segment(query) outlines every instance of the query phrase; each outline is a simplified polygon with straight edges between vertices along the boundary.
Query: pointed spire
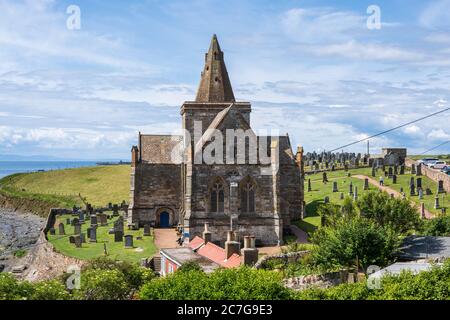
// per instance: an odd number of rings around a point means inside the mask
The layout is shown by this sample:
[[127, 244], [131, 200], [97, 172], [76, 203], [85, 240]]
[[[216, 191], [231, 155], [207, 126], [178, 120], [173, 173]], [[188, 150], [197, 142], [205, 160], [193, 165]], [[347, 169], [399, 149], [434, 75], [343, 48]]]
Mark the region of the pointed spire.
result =
[[222, 52], [216, 35], [214, 34], [212, 38], [209, 50], [205, 57], [205, 66], [201, 75], [201, 79], [196, 99], [196, 102], [234, 102], [235, 100], [232, 88], [226, 68]]

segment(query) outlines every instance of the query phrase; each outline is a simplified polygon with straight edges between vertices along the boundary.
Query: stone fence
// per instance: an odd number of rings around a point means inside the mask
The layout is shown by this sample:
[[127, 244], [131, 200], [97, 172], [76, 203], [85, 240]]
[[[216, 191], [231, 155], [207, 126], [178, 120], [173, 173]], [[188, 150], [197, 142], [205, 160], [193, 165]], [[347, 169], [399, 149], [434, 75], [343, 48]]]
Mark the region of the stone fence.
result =
[[364, 281], [365, 277], [364, 273], [356, 273], [349, 270], [340, 270], [342, 271], [333, 272], [317, 275], [308, 275], [289, 278], [282, 280], [285, 287], [295, 290], [304, 290], [310, 288], [327, 288], [335, 286], [346, 283], [352, 283]]
[[[446, 192], [450, 192], [450, 176], [436, 169], [432, 169], [426, 166], [427, 165], [422, 165], [421, 168], [422, 175], [426, 176], [437, 183], [439, 182], [437, 181], [443, 181], [443, 187]], [[414, 163], [417, 167], [417, 161], [407, 158], [405, 161], [406, 167], [411, 167]]]
[[286, 263], [290, 263], [298, 261], [301, 258], [310, 252], [306, 250], [306, 251], [293, 252], [289, 253], [283, 253], [274, 255], [270, 255], [264, 256], [258, 260], [258, 262], [253, 266], [257, 269], [260, 269], [265, 267], [267, 263], [268, 263], [272, 260], [281, 260]]

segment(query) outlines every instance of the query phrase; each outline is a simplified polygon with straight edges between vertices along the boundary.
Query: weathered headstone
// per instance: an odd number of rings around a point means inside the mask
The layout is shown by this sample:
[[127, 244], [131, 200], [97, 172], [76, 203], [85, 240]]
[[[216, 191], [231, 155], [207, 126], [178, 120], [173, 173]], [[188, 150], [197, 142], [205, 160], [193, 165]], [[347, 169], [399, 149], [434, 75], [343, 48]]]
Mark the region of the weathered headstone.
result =
[[89, 228], [91, 229], [89, 235], [89, 241], [92, 242], [97, 242], [97, 228], [93, 227], [94, 228]]
[[308, 182], [307, 191], [310, 192], [312, 191], [311, 183], [311, 179], [308, 179]]
[[393, 175], [392, 178], [393, 184], [396, 184], [397, 182], [397, 175]]
[[372, 177], [376, 177], [376, 170], [374, 165], [372, 168], [372, 174], [371, 172]]
[[56, 233], [55, 228], [51, 228], [49, 229], [50, 235], [55, 235]]
[[418, 190], [419, 188], [422, 189], [422, 178], [417, 178], [416, 181], [416, 186]]
[[388, 172], [388, 177], [391, 178], [392, 178], [392, 177], [394, 173], [393, 172], [393, 168], [391, 167], [389, 167]]
[[85, 220], [84, 212], [83, 211], [79, 211], [79, 223], [84, 224]]
[[432, 195], [432, 192], [430, 188], [428, 186], [425, 190], [425, 194], [428, 195]]
[[406, 166], [402, 165], [400, 167], [400, 175], [404, 175], [405, 173], [405, 167]]
[[369, 180], [370, 179], [366, 178], [365, 177], [364, 182], [363, 190], [369, 190]]
[[439, 198], [438, 194], [436, 194], [435, 199], [434, 205], [434, 209], [439, 209], [440, 207]]
[[96, 226], [98, 224], [98, 220], [96, 215], [91, 215], [90, 218], [90, 222], [91, 226]]
[[65, 235], [65, 227], [63, 223], [59, 223], [58, 227], [59, 235]]
[[119, 230], [116, 230], [114, 233], [114, 241], [117, 242], [122, 242], [123, 240], [123, 232]]
[[445, 193], [444, 184], [443, 180], [438, 180], [438, 193]]
[[324, 203], [327, 204], [330, 202], [329, 198], [330, 197], [326, 196], [324, 198]]
[[338, 189], [338, 185], [337, 181], [333, 181], [333, 187], [332, 192], [338, 192], [339, 190]]
[[150, 226], [149, 224], [145, 224], [144, 226], [144, 230], [143, 235], [145, 236], [149, 236], [151, 235]]
[[117, 204], [114, 204], [113, 207], [113, 215], [114, 217], [119, 216], [119, 208]]
[[98, 219], [101, 226], [106, 226], [108, 225], [107, 216], [107, 215], [103, 213], [99, 213], [98, 215], [97, 213], [97, 219]]
[[78, 248], [82, 247], [82, 239], [80, 235], [76, 235], [74, 236], [73, 237], [75, 246]]
[[74, 234], [77, 235], [81, 233], [81, 224], [78, 223], [74, 225]]
[[322, 177], [322, 181], [323, 183], [327, 183], [328, 182], [327, 173], [325, 172], [323, 172]]
[[352, 196], [353, 196], [353, 184], [354, 183], [350, 182], [349, 187], [349, 195]]
[[398, 166], [396, 165], [394, 165], [393, 175], [394, 173], [394, 175], [398, 175]]
[[67, 217], [66, 222], [67, 225], [71, 225], [71, 220], [72, 219], [68, 218]]
[[86, 237], [85, 233], [80, 233], [79, 235], [81, 239], [82, 244], [83, 243], [86, 243]]
[[416, 174], [416, 166], [417, 165], [413, 164], [411, 166], [411, 174]]
[[418, 188], [418, 196], [419, 200], [422, 200], [423, 198], [423, 192], [422, 188]]
[[416, 176], [421, 176], [422, 174], [422, 164], [418, 164], [420, 165], [417, 165]]
[[79, 219], [78, 218], [74, 218], [73, 220], [72, 218], [71, 225], [74, 226], [77, 224], [79, 224]]
[[125, 248], [133, 248], [133, 235], [126, 235], [124, 236], [125, 240]]
[[74, 244], [75, 244], [75, 236], [70, 236], [69, 239], [69, 243]]

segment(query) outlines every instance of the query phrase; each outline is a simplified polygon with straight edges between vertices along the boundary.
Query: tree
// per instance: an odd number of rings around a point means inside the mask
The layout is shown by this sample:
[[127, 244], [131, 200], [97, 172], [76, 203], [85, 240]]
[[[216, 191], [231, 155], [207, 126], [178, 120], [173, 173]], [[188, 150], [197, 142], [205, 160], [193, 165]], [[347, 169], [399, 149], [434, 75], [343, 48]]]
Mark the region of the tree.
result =
[[116, 269], [108, 270], [96, 270], [93, 269], [82, 272], [81, 277], [81, 288], [74, 291], [76, 298], [82, 300], [118, 300], [130, 298], [131, 289], [123, 273]]
[[387, 194], [383, 192], [369, 192], [362, 195], [356, 203], [361, 215], [367, 218], [375, 221], [382, 226], [389, 226], [397, 232], [401, 234], [407, 234], [420, 229], [422, 225], [422, 222], [419, 214], [416, 208], [412, 206], [409, 200], [392, 198]]
[[322, 227], [316, 230], [311, 239], [312, 243], [316, 245], [312, 251], [313, 258], [316, 264], [328, 269], [332, 269], [342, 267], [354, 267], [358, 258], [360, 266], [365, 268], [373, 264], [383, 266], [387, 264], [393, 257], [400, 244], [400, 239], [398, 234], [389, 227], [384, 227], [377, 224], [373, 221], [365, 218], [358, 217], [351, 219], [342, 219], [338, 221], [332, 226], [328, 226]]
[[426, 221], [424, 225], [424, 234], [430, 236], [450, 236], [450, 216], [439, 216], [437, 217]]

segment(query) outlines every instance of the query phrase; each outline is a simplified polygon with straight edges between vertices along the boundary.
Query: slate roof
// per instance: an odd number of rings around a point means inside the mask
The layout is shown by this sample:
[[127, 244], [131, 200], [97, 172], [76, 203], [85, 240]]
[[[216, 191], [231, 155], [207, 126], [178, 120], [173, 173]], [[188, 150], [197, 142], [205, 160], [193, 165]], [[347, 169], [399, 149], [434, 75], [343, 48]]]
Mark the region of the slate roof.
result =
[[400, 253], [398, 254], [398, 258], [404, 260], [413, 260], [433, 258], [439, 258], [443, 257], [450, 258], [450, 237], [443, 237], [421, 236], [410, 236], [405, 239], [400, 249]]

